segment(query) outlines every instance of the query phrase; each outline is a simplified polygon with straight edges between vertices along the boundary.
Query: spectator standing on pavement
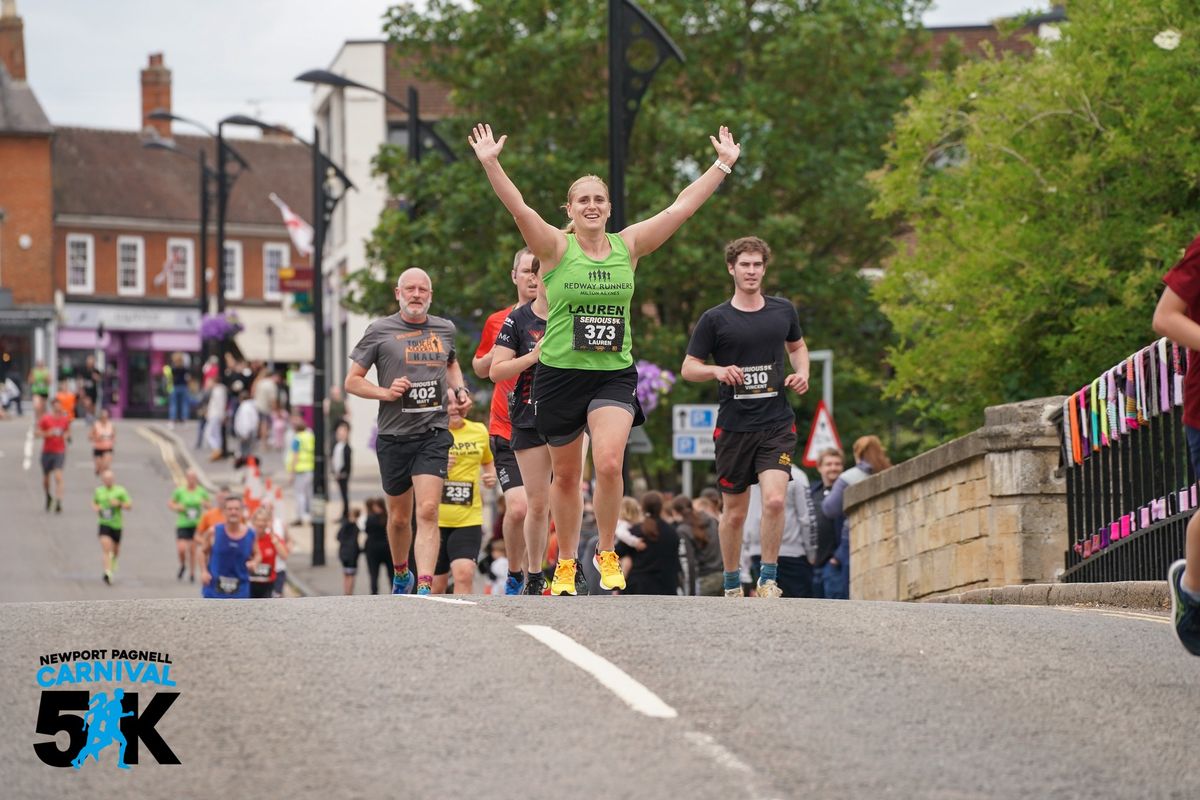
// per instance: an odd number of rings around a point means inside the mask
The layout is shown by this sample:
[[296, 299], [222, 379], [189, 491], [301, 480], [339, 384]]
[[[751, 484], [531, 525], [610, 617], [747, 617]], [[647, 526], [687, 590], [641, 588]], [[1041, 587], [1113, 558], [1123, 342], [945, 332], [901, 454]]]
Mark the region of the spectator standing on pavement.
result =
[[[1165, 286], [1153, 317], [1154, 331], [1189, 349], [1183, 389], [1183, 425], [1194, 475], [1200, 476], [1200, 237], [1196, 237], [1187, 248], [1182, 259], [1162, 278]], [[1167, 580], [1172, 602], [1172, 622], [1177, 637], [1190, 654], [1200, 656], [1200, 514], [1193, 513], [1187, 526], [1184, 558], [1174, 561], [1167, 570]]]
[[210, 451], [210, 461], [219, 461], [223, 456], [223, 428], [227, 412], [228, 398], [228, 393], [225, 385], [214, 376], [206, 379], [205, 387], [208, 394], [205, 416], [204, 439]]
[[748, 487], [757, 484], [762, 490], [761, 569], [756, 596], [770, 598], [783, 596], [778, 583], [778, 552], [783, 532], [785, 504], [796, 437], [795, 415], [787, 399], [787, 389], [802, 394], [808, 391], [810, 359], [795, 307], [785, 298], [766, 295], [762, 288], [771, 252], [766, 242], [752, 235], [731, 241], [725, 248], [725, 264], [734, 284], [733, 298], [704, 312], [693, 330], [680, 373], [685, 380], [696, 382], [713, 380], [719, 383], [719, 407], [714, 435], [716, 470], [723, 501], [720, 530], [725, 573], [724, 586], [730, 597], [742, 596], [738, 559], [749, 500]]
[[115, 575], [123, 526], [123, 512], [133, 509], [130, 495], [124, 487], [116, 484], [112, 470], [106, 470], [101, 475], [102, 485], [95, 489], [92, 499], [92, 507], [99, 517], [99, 539], [102, 551], [103, 569], [103, 579], [106, 584], [111, 584]]
[[89, 438], [92, 443], [95, 472], [99, 476], [105, 469], [111, 468], [113, 452], [115, 441], [115, 428], [110, 416], [107, 407], [101, 408], [89, 431]]
[[331, 453], [330, 468], [338, 487], [342, 503], [342, 509], [341, 520], [349, 519], [349, 485], [352, 469], [352, 451], [349, 441], [350, 427], [348, 422], [343, 419], [337, 425], [334, 432], [335, 442]]
[[[360, 530], [358, 521], [362, 512], [357, 508], [351, 508], [342, 520], [337, 536], [339, 547], [339, 559], [343, 572], [343, 595], [350, 595], [354, 594], [354, 584], [358, 564], [362, 550], [359, 541]], [[373, 573], [373, 587], [377, 587], [378, 583]]]
[[642, 519], [631, 529], [631, 533], [645, 545], [640, 549], [618, 542], [618, 553], [622, 559], [629, 558], [629, 567], [624, 594], [655, 595], [674, 595], [678, 594], [680, 569], [679, 552], [679, 538], [674, 528], [662, 518], [663, 499], [661, 494], [655, 491], [648, 491], [641, 498]]
[[685, 496], [676, 496], [671, 502], [671, 507], [680, 518], [680, 522], [677, 526], [677, 533], [690, 539], [694, 547], [698, 576], [698, 595], [703, 596], [719, 596], [723, 594], [723, 568], [720, 548], [717, 519], [695, 509], [694, 502]]
[[253, 403], [248, 391], [242, 390], [234, 416], [233, 429], [238, 441], [238, 453], [237, 466], [244, 465], [247, 459], [253, 455], [259, 427], [259, 418], [257, 409]]
[[190, 398], [188, 381], [189, 377], [183, 354], [176, 351], [171, 358], [171, 362], [164, 371], [168, 371], [170, 390], [168, 405], [168, 412], [169, 416], [168, 427], [174, 428], [176, 424], [182, 424], [190, 418]]
[[185, 484], [176, 488], [168, 502], [168, 508], [176, 513], [176, 546], [179, 565], [176, 579], [181, 581], [186, 569], [190, 582], [195, 582], [195, 538], [197, 529], [210, 499], [208, 491], [199, 484], [196, 472], [190, 469], [185, 474]]
[[[64, 493], [64, 467], [67, 444], [70, 440], [70, 418], [66, 413], [59, 398], [55, 398], [48, 412], [40, 417], [34, 434], [43, 440], [41, 459], [45, 497], [45, 508], [48, 513], [53, 506], [55, 513], [62, 513], [62, 500]], [[52, 498], [50, 486], [51, 476], [54, 481], [55, 493]]]
[[349, 415], [342, 387], [333, 384], [329, 389], [325, 404], [327, 416], [327, 430], [334, 430], [344, 421], [348, 420]]
[[832, 489], [822, 503], [824, 514], [834, 519], [839, 531], [839, 542], [833, 557], [822, 574], [826, 597], [830, 599], [849, 599], [850, 561], [850, 530], [848, 520], [844, 513], [844, 493], [847, 488], [861, 482], [870, 476], [891, 467], [891, 463], [881, 442], [877, 436], [862, 436], [854, 442], [853, 451], [856, 462], [854, 467], [843, 472], [835, 481]]
[[298, 519], [291, 524], [295, 525], [312, 523], [312, 513], [313, 475], [315, 467], [315, 437], [300, 415], [296, 413], [292, 420], [294, 432], [286, 464], [286, 468], [293, 491], [295, 509]]
[[365, 502], [366, 514], [364, 529], [366, 536], [365, 549], [371, 594], [379, 594], [381, 585], [378, 574], [383, 573], [384, 589], [393, 562], [390, 551], [388, 535], [387, 506], [382, 498], [371, 498]]
[[209, 534], [200, 539], [202, 562], [202, 596], [212, 599], [244, 599], [250, 596], [249, 578], [251, 569], [255, 566], [255, 537], [252, 531], [244, 525], [242, 498], [232, 495], [225, 498], [221, 511], [224, 521], [215, 525]]
[[[809, 480], [803, 471], [793, 465], [791, 469], [792, 481], [788, 484], [785, 502], [785, 519], [779, 554], [778, 583], [785, 598], [813, 598], [813, 569], [808, 556], [816, 553], [816, 537], [815, 514], [809, 492]], [[746, 529], [757, 525], [761, 514], [761, 492], [752, 486], [750, 506], [747, 516]]]
[[[393, 294], [400, 305], [400, 313], [372, 322], [350, 355], [351, 363], [344, 385], [348, 393], [379, 402], [376, 450], [383, 488], [387, 495], [390, 547], [393, 558], [393, 593], [407, 593], [414, 577], [409, 567], [409, 550], [414, 540], [412, 520], [415, 511], [417, 526], [415, 538], [416, 580], [419, 589], [429, 593], [439, 548], [438, 511], [453, 436], [448, 431], [448, 406], [455, 405], [463, 416], [472, 404], [471, 394], [465, 387], [455, 348], [456, 327], [450, 320], [429, 314], [433, 298], [432, 281], [424, 270], [412, 267], [400, 274]], [[376, 369], [376, 384], [365, 377], [371, 368]]]
[[[817, 469], [820, 479], [809, 486], [809, 493], [813, 506], [817, 535], [816, 550], [810, 558], [813, 568], [813, 596], [819, 598], [828, 597], [825, 590], [824, 573], [826, 566], [833, 560], [832, 568], [836, 570], [838, 563], [834, 557], [840, 538], [840, 530], [836, 521], [825, 514], [822, 505], [844, 468], [844, 455], [839, 448], [827, 448], [818, 455]], [[833, 585], [837, 586], [837, 579], [835, 575]]]

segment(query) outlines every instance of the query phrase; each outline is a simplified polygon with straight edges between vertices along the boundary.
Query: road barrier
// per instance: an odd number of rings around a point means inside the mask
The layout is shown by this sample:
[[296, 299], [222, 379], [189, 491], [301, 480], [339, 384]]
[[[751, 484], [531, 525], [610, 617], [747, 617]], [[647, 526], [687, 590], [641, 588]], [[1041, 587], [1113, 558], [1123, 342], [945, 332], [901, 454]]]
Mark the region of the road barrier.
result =
[[1062, 582], [1089, 582], [1162, 580], [1171, 561], [1183, 556], [1186, 524], [1197, 506], [1197, 485], [1188, 456], [1182, 416], [1183, 384], [1188, 352], [1163, 338], [1131, 355], [1064, 400], [1060, 429], [1062, 465], [1066, 476], [1070, 544], [1066, 552]]

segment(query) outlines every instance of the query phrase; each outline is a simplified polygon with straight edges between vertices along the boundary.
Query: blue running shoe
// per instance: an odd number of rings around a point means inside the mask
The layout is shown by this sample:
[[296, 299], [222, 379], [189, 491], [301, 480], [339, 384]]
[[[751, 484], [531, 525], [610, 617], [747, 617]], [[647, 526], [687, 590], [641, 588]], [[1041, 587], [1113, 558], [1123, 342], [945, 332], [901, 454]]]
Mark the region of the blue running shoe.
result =
[[506, 580], [504, 593], [506, 596], [521, 595], [524, 584], [524, 580], [510, 575]]
[[432, 594], [432, 588], [430, 584], [426, 583], [418, 583], [416, 594], [426, 596]]
[[1187, 563], [1183, 560], [1177, 560], [1170, 566], [1167, 577], [1172, 603], [1172, 618], [1176, 634], [1183, 646], [1193, 655], [1200, 656], [1200, 605], [1183, 593], [1180, 583]]
[[410, 593], [414, 579], [414, 575], [410, 569], [406, 578], [403, 579], [393, 576], [393, 583], [392, 594], [406, 594]]

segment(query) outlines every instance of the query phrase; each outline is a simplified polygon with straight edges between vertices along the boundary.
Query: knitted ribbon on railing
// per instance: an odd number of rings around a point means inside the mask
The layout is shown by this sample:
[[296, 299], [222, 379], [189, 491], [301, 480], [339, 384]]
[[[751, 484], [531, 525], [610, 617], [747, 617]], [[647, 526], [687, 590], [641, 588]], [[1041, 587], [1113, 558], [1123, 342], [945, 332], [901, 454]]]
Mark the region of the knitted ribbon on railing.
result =
[[1159, 340], [1158, 344], [1159, 362], [1159, 386], [1160, 390], [1159, 401], [1159, 408], [1161, 412], [1167, 412], [1170, 410], [1171, 398], [1171, 388], [1168, 376], [1168, 363], [1167, 340], [1164, 338]]
[[1127, 421], [1125, 415], [1126, 399], [1124, 389], [1125, 385], [1124, 362], [1114, 366], [1110, 373], [1110, 379], [1115, 387], [1117, 399], [1115, 405], [1116, 429], [1122, 436], [1128, 433]]
[[1124, 363], [1124, 372], [1125, 386], [1124, 390], [1125, 400], [1125, 416], [1126, 424], [1129, 430], [1134, 430], [1138, 428], [1137, 398], [1137, 390], [1134, 375], [1134, 357], [1130, 356]]
[[1134, 361], [1135, 367], [1134, 371], [1136, 390], [1136, 406], [1139, 425], [1147, 423], [1144, 372], [1144, 350], [1139, 350], [1134, 356]]
[[1090, 383], [1089, 411], [1091, 426], [1091, 441], [1094, 449], [1098, 449], [1101, 445], [1107, 443], [1101, 438], [1100, 424], [1099, 401], [1099, 377]]
[[1148, 419], [1158, 416], [1157, 389], [1157, 348], [1154, 344], [1146, 347], [1146, 369], [1145, 380], [1146, 408], [1145, 412]]
[[1109, 446], [1109, 426], [1107, 410], [1108, 400], [1108, 389], [1107, 382], [1102, 374], [1095, 382], [1097, 386], [1095, 410], [1099, 419], [1099, 440], [1102, 446]]
[[1062, 451], [1062, 463], [1069, 466], [1075, 463], [1073, 455], [1073, 434], [1070, 413], [1070, 398], [1068, 397], [1063, 401], [1062, 408], [1062, 429], [1061, 433]]
[[1179, 406], [1183, 404], [1183, 390], [1184, 376], [1186, 371], [1183, 365], [1183, 352], [1185, 348], [1180, 347], [1177, 343], [1172, 342], [1172, 352], [1173, 388], [1174, 390], [1172, 399], [1174, 405]]
[[1113, 370], [1109, 370], [1105, 375], [1105, 381], [1107, 385], [1107, 395], [1108, 401], [1106, 407], [1107, 425], [1110, 441], [1114, 442], [1119, 440], [1121, 434], [1118, 411], [1120, 399]]
[[1083, 444], [1080, 423], [1078, 392], [1071, 394], [1065, 402], [1069, 413], [1069, 420], [1071, 436], [1071, 452], [1074, 463], [1078, 465], [1083, 463]]
[[1076, 395], [1079, 409], [1080, 431], [1080, 437], [1082, 452], [1082, 457], [1085, 459], [1089, 457], [1092, 451], [1090, 431], [1090, 422], [1087, 407], [1087, 398], [1089, 391], [1088, 387], [1084, 386]]

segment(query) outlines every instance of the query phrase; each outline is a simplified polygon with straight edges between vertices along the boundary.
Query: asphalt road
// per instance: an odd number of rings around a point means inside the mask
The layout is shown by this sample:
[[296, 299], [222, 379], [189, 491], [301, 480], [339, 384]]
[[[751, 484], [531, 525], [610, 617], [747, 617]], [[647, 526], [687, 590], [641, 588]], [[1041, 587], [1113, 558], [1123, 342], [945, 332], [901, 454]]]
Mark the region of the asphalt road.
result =
[[[396, 796], [643, 798], [1196, 798], [1200, 793], [1193, 732], [1200, 717], [1200, 662], [1179, 648], [1161, 614], [1088, 609], [701, 598], [470, 598], [466, 605], [424, 599], [356, 596], [232, 603], [187, 599], [0, 603], [0, 695], [2, 796], [367, 798]], [[116, 769], [114, 747], [78, 771], [45, 766], [33, 752], [41, 689], [34, 680], [43, 654], [93, 648], [131, 648], [169, 653], [178, 698], [155, 728], [183, 763], [159, 766], [147, 754], [130, 772]], [[80, 578], [63, 581], [62, 568], [26, 563], [19, 568], [87, 595], [105, 586], [85, 576], [95, 542], [80, 535]], [[13, 536], [55, 538], [35, 509], [17, 529], [4, 526], [6, 584], [15, 567]], [[173, 557], [148, 527], [145, 536], [148, 576]], [[147, 576], [140, 590], [148, 595], [178, 588], [171, 573], [158, 586]], [[567, 660], [571, 641], [584, 648], [584, 668]], [[73, 546], [50, 544], [45, 553], [74, 559]], [[142, 686], [139, 706], [144, 710], [154, 689]], [[106, 691], [114, 683], [63, 687]], [[542, 642], [569, 640], [562, 653]]]

